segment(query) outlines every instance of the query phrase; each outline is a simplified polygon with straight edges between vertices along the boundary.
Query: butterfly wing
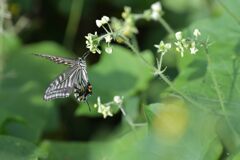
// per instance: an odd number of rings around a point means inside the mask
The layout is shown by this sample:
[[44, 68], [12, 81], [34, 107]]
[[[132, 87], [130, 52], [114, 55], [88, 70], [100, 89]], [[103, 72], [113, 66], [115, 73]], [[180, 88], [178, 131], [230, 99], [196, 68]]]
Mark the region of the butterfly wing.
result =
[[59, 98], [64, 98], [69, 96], [73, 91], [74, 86], [76, 82], [75, 83], [77, 75], [78, 76], [80, 68], [76, 65], [73, 67], [68, 68], [68, 70], [59, 75], [49, 86], [46, 91], [44, 96], [44, 100], [49, 100]]
[[42, 54], [34, 54], [34, 55], [42, 57], [50, 60], [58, 64], [63, 64], [68, 65], [72, 67], [75, 65], [76, 61], [73, 59], [66, 58], [54, 56]]

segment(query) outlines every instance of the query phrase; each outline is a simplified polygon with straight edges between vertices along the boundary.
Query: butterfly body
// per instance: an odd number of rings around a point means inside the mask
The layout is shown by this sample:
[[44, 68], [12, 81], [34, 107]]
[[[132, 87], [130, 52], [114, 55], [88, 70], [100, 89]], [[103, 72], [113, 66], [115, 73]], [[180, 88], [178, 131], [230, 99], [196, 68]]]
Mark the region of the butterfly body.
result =
[[36, 55], [45, 58], [54, 62], [58, 64], [64, 64], [69, 66], [66, 71], [65, 71], [58, 76], [57, 77], [49, 86], [45, 91], [44, 100], [50, 100], [58, 98], [63, 98], [68, 97], [73, 93], [75, 98], [80, 102], [82, 101], [86, 101], [88, 96], [92, 94], [92, 86], [89, 82], [86, 68], [87, 69], [85, 58], [87, 56], [83, 56], [83, 58], [73, 59], [66, 58], [53, 56], [42, 54], [34, 54]]

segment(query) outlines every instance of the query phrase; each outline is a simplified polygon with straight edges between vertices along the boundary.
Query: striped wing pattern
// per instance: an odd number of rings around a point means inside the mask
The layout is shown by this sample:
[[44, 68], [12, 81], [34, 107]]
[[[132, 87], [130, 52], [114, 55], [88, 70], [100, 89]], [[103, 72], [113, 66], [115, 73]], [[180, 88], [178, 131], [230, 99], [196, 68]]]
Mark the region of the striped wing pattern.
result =
[[81, 59], [75, 60], [67, 59], [60, 57], [45, 55], [37, 54], [37, 56], [39, 56], [43, 57], [60, 64], [66, 64], [70, 66], [67, 70], [58, 76], [49, 86], [46, 91], [44, 96], [44, 100], [50, 100], [58, 98], [63, 98], [68, 97], [73, 93], [74, 93], [74, 97], [80, 102], [82, 101], [86, 101], [88, 95], [89, 96], [92, 92], [92, 87], [88, 80], [87, 72], [86, 69], [86, 65], [85, 61], [80, 58]]
[[76, 65], [75, 67], [71, 68], [70, 68], [65, 72], [64, 72], [57, 77], [49, 86], [46, 91], [44, 97], [45, 100], [49, 100], [59, 98], [64, 98], [70, 96], [71, 92], [72, 93], [74, 85], [74, 80], [77, 75], [77, 73], [78, 69]]
[[54, 56], [42, 54], [36, 54], [34, 55], [39, 56], [50, 60], [58, 64], [63, 64], [71, 66], [71, 67], [75, 65], [75, 60], [74, 59], [70, 59], [61, 57]]

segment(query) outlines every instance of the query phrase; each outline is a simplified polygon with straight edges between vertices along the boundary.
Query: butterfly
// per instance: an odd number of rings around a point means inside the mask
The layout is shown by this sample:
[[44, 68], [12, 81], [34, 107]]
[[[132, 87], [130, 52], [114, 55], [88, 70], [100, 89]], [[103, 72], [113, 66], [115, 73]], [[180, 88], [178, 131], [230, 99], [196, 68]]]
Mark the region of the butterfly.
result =
[[55, 79], [49, 86], [46, 90], [43, 99], [46, 100], [50, 100], [58, 98], [63, 98], [68, 97], [73, 93], [74, 97], [76, 98], [78, 102], [86, 101], [87, 103], [87, 97], [92, 94], [92, 86], [89, 82], [88, 78], [86, 61], [85, 60], [88, 55], [87, 51], [83, 56], [78, 58], [79, 59], [73, 59], [54, 56], [50, 55], [42, 54], [34, 54], [34, 55], [42, 57], [54, 62], [58, 64], [64, 64], [68, 66], [69, 66], [65, 71], [55, 78]]

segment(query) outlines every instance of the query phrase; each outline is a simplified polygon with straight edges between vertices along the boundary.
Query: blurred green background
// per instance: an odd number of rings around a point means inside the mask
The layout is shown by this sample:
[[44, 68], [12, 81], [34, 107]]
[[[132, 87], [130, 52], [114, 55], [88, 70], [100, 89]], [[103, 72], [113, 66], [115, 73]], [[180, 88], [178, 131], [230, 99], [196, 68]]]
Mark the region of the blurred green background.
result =
[[[168, 66], [165, 74], [173, 83], [174, 88], [184, 94], [180, 95], [171, 89], [163, 80], [153, 76], [152, 72], [125, 45], [113, 44], [113, 54], [92, 54], [87, 58], [89, 79], [93, 86], [93, 95], [88, 99], [93, 111], [89, 113], [88, 106], [84, 103], [78, 104], [73, 97], [45, 102], [42, 98], [46, 88], [53, 79], [66, 68], [62, 65], [58, 65], [32, 55], [32, 53], [40, 53], [68, 57], [78, 57], [87, 51], [84, 38], [88, 33], [103, 32], [95, 26], [95, 20], [100, 18], [104, 15], [121, 18], [121, 14], [124, 6], [130, 6], [134, 13], [142, 12], [150, 7], [154, 0], [140, 0], [136, 1], [123, 0], [119, 1], [101, 0], [11, 0], [5, 1], [1, 0], [0, 5], [1, 10], [0, 15], [0, 111], [0, 160], [68, 160], [91, 159], [109, 160], [126, 159], [187, 160], [204, 159], [208, 160], [221, 159], [240, 159], [240, 106], [239, 65], [240, 43], [240, 2], [236, 0], [227, 1], [201, 0], [161, 0], [164, 13], [163, 17], [175, 31], [183, 30], [185, 34], [190, 34], [194, 28], [199, 28], [205, 38], [209, 37], [212, 44], [209, 49], [210, 61], [204, 55], [204, 51], [200, 51], [197, 55], [182, 58], [174, 53], [167, 55], [164, 60], [164, 65]], [[153, 45], [168, 38], [168, 34], [159, 23], [152, 21], [141, 21], [136, 24], [140, 33], [136, 35], [141, 54], [154, 65], [157, 55]], [[124, 107], [127, 114], [135, 123], [146, 123], [143, 127], [132, 128], [118, 109], [114, 110], [114, 116], [104, 119], [93, 107], [99, 95], [103, 102], [111, 101], [115, 95], [124, 96]], [[6, 3], [8, 12], [2, 12]]]

